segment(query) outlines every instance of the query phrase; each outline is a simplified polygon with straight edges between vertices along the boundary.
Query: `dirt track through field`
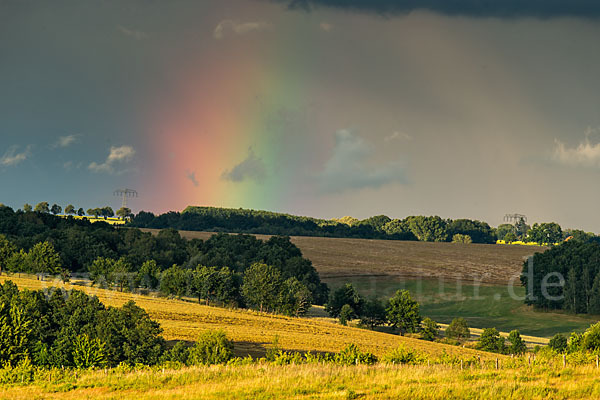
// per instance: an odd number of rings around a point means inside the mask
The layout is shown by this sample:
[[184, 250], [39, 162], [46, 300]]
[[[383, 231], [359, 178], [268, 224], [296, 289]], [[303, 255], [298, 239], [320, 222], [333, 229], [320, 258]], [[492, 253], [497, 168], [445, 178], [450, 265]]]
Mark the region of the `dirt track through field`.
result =
[[[514, 279], [521, 273], [524, 260], [536, 252], [545, 251], [545, 247], [510, 245], [439, 243], [404, 241], [312, 237], [295, 236], [290, 239], [300, 248], [304, 256], [311, 260], [322, 278], [362, 276], [393, 275], [409, 278], [426, 278], [468, 281], [496, 284], [505, 284]], [[179, 231], [184, 238], [208, 239], [213, 233], [207, 232]], [[157, 230], [141, 229], [156, 234]], [[264, 240], [268, 235], [255, 235]]]

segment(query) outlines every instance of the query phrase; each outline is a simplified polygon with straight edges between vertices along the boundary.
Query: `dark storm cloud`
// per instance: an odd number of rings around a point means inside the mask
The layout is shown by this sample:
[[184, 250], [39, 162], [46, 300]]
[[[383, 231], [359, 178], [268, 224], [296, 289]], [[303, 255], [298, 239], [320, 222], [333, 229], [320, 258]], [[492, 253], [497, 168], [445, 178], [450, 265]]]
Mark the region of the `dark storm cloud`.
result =
[[573, 17], [596, 18], [600, 17], [600, 2], [593, 0], [271, 0], [276, 2], [286, 4], [289, 9], [309, 11], [319, 6], [330, 7], [362, 12], [366, 12], [389, 16], [405, 14], [417, 10], [427, 10], [445, 15], [456, 16], [510, 18], [530, 17], [541, 18]]

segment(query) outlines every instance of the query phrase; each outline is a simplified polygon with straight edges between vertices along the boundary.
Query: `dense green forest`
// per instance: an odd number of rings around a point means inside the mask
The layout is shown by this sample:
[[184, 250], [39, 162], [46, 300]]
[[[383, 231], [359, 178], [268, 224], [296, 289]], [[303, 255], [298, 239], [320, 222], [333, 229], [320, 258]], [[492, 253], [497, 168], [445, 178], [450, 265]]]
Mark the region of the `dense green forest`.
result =
[[527, 291], [526, 303], [544, 309], [563, 309], [570, 312], [600, 314], [600, 245], [594, 237], [586, 240], [573, 239], [542, 253], [537, 253], [529, 260], [524, 263], [521, 280]]
[[[92, 223], [33, 211], [14, 211], [7, 207], [0, 207], [0, 272], [22, 272], [38, 274], [41, 280], [47, 275], [59, 276], [66, 281], [73, 273], [90, 278], [96, 285], [123, 291], [141, 288], [161, 291], [164, 295], [177, 296], [189, 295], [205, 301], [217, 301], [223, 304], [246, 306], [298, 315], [305, 311], [307, 303], [323, 304], [327, 300], [328, 287], [323, 283], [313, 265], [287, 237], [274, 236], [265, 242], [250, 235], [235, 235], [217, 234], [205, 241], [198, 239], [186, 240], [174, 229], [161, 230], [156, 236], [133, 228], [117, 228], [101, 222]], [[268, 282], [276, 282], [269, 288], [267, 300], [258, 300], [251, 286], [262, 288]]]
[[156, 229], [172, 228], [183, 230], [227, 232], [287, 235], [381, 239], [414, 240], [444, 242], [452, 241], [455, 235], [467, 235], [472, 243], [496, 243], [496, 233], [487, 223], [475, 220], [463, 219], [451, 220], [433, 216], [410, 216], [403, 219], [392, 219], [384, 215], [375, 216], [361, 221], [346, 217], [339, 220], [327, 220], [263, 211], [207, 207], [188, 207], [182, 212], [170, 212], [159, 215], [143, 211], [137, 214], [130, 222], [131, 226]]
[[2, 330], [0, 342], [0, 364], [13, 366], [25, 359], [39, 366], [56, 367], [72, 367], [87, 368], [93, 366], [116, 366], [123, 362], [132, 365], [138, 363], [152, 365], [158, 362], [165, 348], [165, 340], [159, 335], [162, 331], [158, 323], [151, 320], [145, 311], [130, 301], [120, 308], [106, 307], [96, 298], [75, 290], [71, 291], [53, 290], [48, 293], [41, 291], [20, 290], [11, 281], [0, 285], [0, 326]]

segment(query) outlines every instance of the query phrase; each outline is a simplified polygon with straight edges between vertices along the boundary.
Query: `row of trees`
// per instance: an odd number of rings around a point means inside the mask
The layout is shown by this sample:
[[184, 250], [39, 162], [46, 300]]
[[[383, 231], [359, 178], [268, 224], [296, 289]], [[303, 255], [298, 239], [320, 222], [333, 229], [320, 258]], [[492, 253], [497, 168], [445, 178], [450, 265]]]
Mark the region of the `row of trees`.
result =
[[499, 332], [496, 328], [485, 328], [481, 334], [477, 343], [476, 348], [480, 350], [504, 354], [522, 354], [527, 351], [527, 347], [518, 330], [514, 330], [510, 332], [507, 339], [501, 336]]
[[365, 298], [359, 294], [352, 284], [348, 283], [332, 292], [325, 308], [331, 317], [338, 318], [344, 326], [351, 319], [359, 318], [362, 325], [373, 329], [374, 327], [388, 324], [401, 334], [410, 333], [417, 333], [423, 329], [426, 331], [424, 336], [433, 340], [437, 335], [437, 324], [426, 317], [424, 322], [420, 313], [420, 306], [410, 295], [408, 290], [399, 290], [385, 303], [375, 297]]
[[262, 263], [254, 263], [242, 273], [234, 272], [228, 267], [210, 267], [199, 265], [193, 269], [175, 265], [162, 272], [154, 260], [146, 261], [137, 272], [132, 272], [131, 266], [122, 258], [117, 260], [98, 257], [90, 267], [90, 278], [94, 284], [100, 287], [115, 287], [121, 291], [125, 289], [131, 290], [138, 287], [159, 290], [162, 295], [180, 298], [184, 296], [192, 296], [197, 298], [199, 303], [252, 308], [261, 311], [277, 312], [288, 315], [299, 316], [306, 314], [313, 302], [313, 295], [308, 287], [293, 276], [286, 276], [278, 268]]
[[46, 241], [37, 243], [27, 252], [22, 249], [18, 250], [4, 235], [0, 234], [0, 275], [4, 269], [10, 272], [22, 272], [36, 274], [43, 280], [45, 275], [61, 275], [64, 280], [68, 280], [69, 273], [62, 268], [60, 257], [51, 243]]
[[[48, 202], [40, 202], [34, 208], [29, 204], [24, 204], [23, 209], [24, 212], [51, 213], [55, 215], [61, 214], [63, 210], [61, 206], [57, 204], [50, 206]], [[107, 206], [106, 207], [96, 208], [91, 208], [87, 210], [87, 215], [95, 216], [97, 218], [101, 216], [106, 218], [109, 217], [113, 217], [115, 213], [111, 207]], [[73, 215], [84, 216], [86, 213], [83, 208], [76, 209], [71, 203], [64, 208], [64, 213], [68, 215]], [[128, 218], [133, 216], [131, 209], [122, 206], [116, 213], [116, 215], [122, 218]]]
[[499, 225], [496, 229], [497, 238], [509, 243], [517, 241], [532, 242], [551, 245], [562, 242], [567, 239], [583, 242], [596, 241], [600, 240], [595, 234], [576, 229], [567, 229], [563, 230], [561, 226], [555, 222], [545, 223], [535, 223], [531, 226], [527, 225], [522, 219], [515, 224], [505, 224]]
[[156, 216], [152, 213], [142, 211], [131, 220], [132, 226], [151, 228], [173, 228], [185, 230], [242, 232], [251, 233], [364, 238], [433, 241], [451, 241], [454, 235], [461, 234], [469, 237], [473, 243], [494, 243], [496, 239], [495, 231], [485, 222], [466, 219], [451, 220], [438, 217], [412, 216], [402, 219], [391, 219], [383, 214], [362, 220], [346, 217], [340, 219], [328, 220], [282, 214], [264, 211], [207, 207], [188, 207], [182, 213], [170, 212]]

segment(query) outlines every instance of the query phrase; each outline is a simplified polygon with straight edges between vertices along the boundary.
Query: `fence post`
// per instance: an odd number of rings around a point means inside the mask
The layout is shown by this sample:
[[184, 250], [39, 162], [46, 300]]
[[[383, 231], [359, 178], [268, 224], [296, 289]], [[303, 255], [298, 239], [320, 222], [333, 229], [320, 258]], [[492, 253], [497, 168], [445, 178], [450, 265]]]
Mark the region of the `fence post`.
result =
[[563, 354], [563, 368], [566, 367], [566, 356], [567, 355]]
[[460, 362], [461, 370], [463, 370], [463, 361], [461, 358], [461, 364]]
[[499, 360], [500, 359], [496, 358], [496, 362], [495, 365], [497, 371], [499, 368]]

